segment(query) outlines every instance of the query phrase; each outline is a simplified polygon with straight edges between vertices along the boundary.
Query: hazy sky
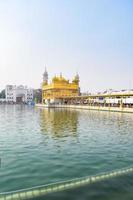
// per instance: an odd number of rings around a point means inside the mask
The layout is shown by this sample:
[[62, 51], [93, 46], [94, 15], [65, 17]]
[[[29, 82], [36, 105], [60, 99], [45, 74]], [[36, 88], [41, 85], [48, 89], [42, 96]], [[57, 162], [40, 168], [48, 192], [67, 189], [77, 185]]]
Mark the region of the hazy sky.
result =
[[109, 88], [118, 89], [133, 88], [133, 4], [133, 0], [0, 0], [0, 89], [4, 88], [6, 84], [22, 84], [27, 85], [30, 87], [39, 88], [42, 80], [42, 75], [46, 64], [50, 77], [61, 72], [70, 80], [78, 70], [80, 77], [82, 91], [102, 91]]

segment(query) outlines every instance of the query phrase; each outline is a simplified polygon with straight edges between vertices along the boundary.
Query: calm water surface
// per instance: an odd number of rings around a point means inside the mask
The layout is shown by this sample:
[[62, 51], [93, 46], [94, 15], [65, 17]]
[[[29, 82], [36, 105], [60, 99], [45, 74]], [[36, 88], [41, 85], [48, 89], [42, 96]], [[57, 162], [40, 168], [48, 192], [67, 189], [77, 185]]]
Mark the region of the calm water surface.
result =
[[[1, 160], [0, 177], [0, 192], [10, 191], [45, 184], [72, 179], [75, 178], [98, 174], [98, 173], [126, 167], [132, 166], [133, 162], [133, 114], [115, 113], [92, 111], [57, 109], [42, 109], [23, 106], [4, 106], [0, 105], [0, 156]], [[82, 199], [89, 199], [93, 200], [100, 199], [107, 199], [112, 200], [117, 199], [133, 199], [133, 177], [131, 174], [104, 182], [86, 186], [68, 191], [53, 194], [41, 199], [61, 199], [65, 200]]]

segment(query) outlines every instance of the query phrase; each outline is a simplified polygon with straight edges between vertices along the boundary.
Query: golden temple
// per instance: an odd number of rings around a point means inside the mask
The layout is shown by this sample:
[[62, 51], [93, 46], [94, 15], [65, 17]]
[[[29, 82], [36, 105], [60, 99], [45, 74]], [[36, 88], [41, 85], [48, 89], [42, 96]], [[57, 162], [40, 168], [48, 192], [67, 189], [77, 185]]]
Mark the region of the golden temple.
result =
[[42, 92], [42, 102], [45, 103], [55, 103], [53, 102], [59, 103], [61, 98], [64, 97], [78, 96], [79, 94], [79, 76], [77, 73], [76, 75], [71, 82], [63, 77], [61, 73], [60, 76], [55, 76], [53, 77], [51, 82], [49, 84], [48, 81], [48, 74], [45, 68], [45, 71], [43, 75]]

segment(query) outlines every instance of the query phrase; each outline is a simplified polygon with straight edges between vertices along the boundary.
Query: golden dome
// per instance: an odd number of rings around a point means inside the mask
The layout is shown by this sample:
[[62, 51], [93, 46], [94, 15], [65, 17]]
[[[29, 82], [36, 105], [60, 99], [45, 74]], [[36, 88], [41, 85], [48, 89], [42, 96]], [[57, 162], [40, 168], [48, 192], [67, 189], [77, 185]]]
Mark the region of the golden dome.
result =
[[54, 76], [52, 80], [52, 82], [57, 82], [58, 81], [58, 77]]
[[62, 75], [58, 76], [54, 76], [52, 80], [52, 82], [66, 83], [69, 83], [69, 81], [65, 79]]

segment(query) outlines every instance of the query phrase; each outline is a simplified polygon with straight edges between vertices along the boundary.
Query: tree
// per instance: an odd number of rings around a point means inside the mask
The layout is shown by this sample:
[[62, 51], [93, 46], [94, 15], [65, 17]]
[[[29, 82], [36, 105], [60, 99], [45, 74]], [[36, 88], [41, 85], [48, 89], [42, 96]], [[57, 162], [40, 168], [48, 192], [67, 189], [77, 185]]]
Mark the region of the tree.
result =
[[40, 89], [35, 89], [34, 92], [34, 99], [35, 103], [41, 103], [42, 101], [42, 90]]
[[0, 94], [0, 98], [6, 98], [5, 91], [5, 89], [1, 91]]

